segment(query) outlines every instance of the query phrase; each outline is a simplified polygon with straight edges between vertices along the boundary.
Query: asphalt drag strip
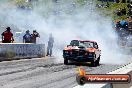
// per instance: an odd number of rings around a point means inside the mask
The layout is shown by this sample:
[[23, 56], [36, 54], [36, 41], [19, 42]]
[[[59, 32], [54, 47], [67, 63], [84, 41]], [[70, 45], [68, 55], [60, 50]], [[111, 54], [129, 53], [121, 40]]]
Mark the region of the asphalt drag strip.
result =
[[[77, 70], [78, 66], [80, 66], [79, 64], [73, 65], [75, 64], [65, 65], [62, 63], [58, 63], [54, 62], [55, 58], [51, 57], [51, 58], [44, 59], [42, 58], [38, 59], [22, 60], [6, 62], [0, 62], [0, 88], [72, 88], [78, 85], [76, 81], [76, 75], [78, 71]], [[106, 73], [116, 69], [122, 66], [120, 65], [109, 65], [101, 64], [100, 66], [96, 67], [90, 67], [88, 64], [87, 66], [83, 65], [87, 72], [92, 74], [95, 73], [95, 74], [100, 73]]]

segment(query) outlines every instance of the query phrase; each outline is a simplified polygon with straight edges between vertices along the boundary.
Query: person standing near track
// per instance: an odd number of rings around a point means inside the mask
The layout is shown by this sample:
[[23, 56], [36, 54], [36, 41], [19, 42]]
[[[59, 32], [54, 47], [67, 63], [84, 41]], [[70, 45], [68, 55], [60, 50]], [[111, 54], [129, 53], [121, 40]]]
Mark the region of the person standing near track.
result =
[[11, 30], [10, 27], [5, 28], [8, 29], [1, 34], [2, 36], [2, 43], [13, 43], [14, 40], [13, 35], [13, 33], [9, 30]]
[[48, 43], [47, 50], [47, 55], [46, 56], [50, 55], [51, 57], [52, 55], [52, 51], [53, 47], [54, 39], [52, 35], [53, 34], [50, 34]]
[[33, 30], [33, 34], [31, 34], [31, 43], [35, 43], [36, 45], [36, 38], [41, 36], [39, 34], [36, 30]]
[[23, 43], [31, 43], [31, 35], [29, 30], [28, 29], [23, 37]]

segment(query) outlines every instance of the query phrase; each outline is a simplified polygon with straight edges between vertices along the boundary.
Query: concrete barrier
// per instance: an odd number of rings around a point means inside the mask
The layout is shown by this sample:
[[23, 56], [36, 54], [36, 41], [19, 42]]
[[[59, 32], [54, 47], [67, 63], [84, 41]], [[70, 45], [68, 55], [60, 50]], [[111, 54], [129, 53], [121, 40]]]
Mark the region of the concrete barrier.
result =
[[10, 60], [15, 59], [28, 58], [43, 57], [45, 56], [45, 44], [39, 44], [25, 43], [0, 43], [0, 60]]

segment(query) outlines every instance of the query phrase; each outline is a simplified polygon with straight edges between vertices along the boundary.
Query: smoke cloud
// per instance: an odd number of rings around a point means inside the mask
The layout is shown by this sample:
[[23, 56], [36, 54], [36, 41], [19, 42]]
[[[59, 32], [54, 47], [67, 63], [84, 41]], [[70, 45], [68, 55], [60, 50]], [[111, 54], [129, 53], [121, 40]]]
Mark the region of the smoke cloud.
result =
[[112, 27], [111, 22], [112, 24], [112, 20], [110, 17], [106, 17], [100, 16], [99, 12], [94, 9], [94, 4], [92, 0], [87, 0], [83, 6], [77, 3], [77, 0], [57, 0], [58, 2], [57, 3], [52, 1], [53, 0], [37, 0], [40, 2], [34, 2], [33, 5], [34, 5], [33, 10], [25, 10], [18, 8], [16, 4], [10, 1], [1, 0], [0, 3], [0, 21], [3, 25], [8, 26], [15, 27], [17, 30], [25, 32], [26, 30], [30, 30], [31, 32], [35, 29], [39, 32], [41, 37], [37, 41], [42, 44], [43, 43], [47, 45], [48, 38], [50, 33], [52, 33], [54, 37], [55, 41], [54, 46], [54, 50], [53, 54], [56, 58], [55, 61], [59, 63], [63, 62], [62, 51], [64, 47], [65, 46], [69, 44], [72, 39], [94, 40], [99, 44], [99, 46], [100, 50], [101, 48], [102, 54], [101, 59], [101, 63], [106, 64], [106, 63], [111, 64], [118, 64], [125, 63], [127, 60], [123, 58], [127, 58], [127, 57], [121, 54], [120, 49], [117, 44], [117, 37]]

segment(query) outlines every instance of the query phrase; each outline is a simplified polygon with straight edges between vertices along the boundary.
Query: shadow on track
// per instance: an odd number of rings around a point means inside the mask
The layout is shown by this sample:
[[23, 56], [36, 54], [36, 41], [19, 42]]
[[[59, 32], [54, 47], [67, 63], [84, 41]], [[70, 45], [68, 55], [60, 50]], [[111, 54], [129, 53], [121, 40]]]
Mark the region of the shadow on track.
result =
[[[71, 62], [66, 65], [71, 65], [80, 66], [84, 66], [93, 67], [97, 67], [99, 66], [92, 66], [90, 62], [89, 63], [83, 62]], [[100, 63], [99, 67], [100, 65], [101, 65]]]

